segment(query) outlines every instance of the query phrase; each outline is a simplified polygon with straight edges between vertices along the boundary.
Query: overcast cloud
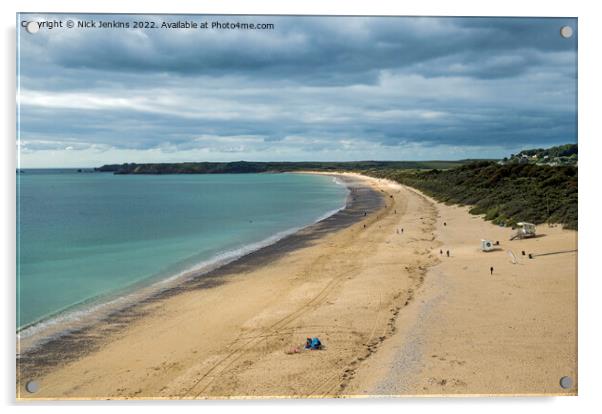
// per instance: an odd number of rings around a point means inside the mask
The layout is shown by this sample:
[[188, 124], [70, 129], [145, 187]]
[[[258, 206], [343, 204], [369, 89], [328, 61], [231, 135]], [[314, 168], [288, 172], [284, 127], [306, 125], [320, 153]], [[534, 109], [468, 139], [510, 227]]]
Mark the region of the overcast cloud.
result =
[[[238, 30], [42, 29], [33, 36], [20, 28], [20, 150], [22, 167], [96, 166], [116, 162], [227, 161], [236, 160], [390, 160], [449, 159], [502, 157], [525, 148], [576, 142], [576, 67], [577, 23], [575, 19], [491, 18], [391, 18], [231, 16], [46, 16], [25, 14], [20, 20], [145, 20], [174, 22], [181, 20], [262, 23], [274, 23], [275, 30]], [[562, 25], [570, 25], [576, 34], [568, 40], [559, 35]]]

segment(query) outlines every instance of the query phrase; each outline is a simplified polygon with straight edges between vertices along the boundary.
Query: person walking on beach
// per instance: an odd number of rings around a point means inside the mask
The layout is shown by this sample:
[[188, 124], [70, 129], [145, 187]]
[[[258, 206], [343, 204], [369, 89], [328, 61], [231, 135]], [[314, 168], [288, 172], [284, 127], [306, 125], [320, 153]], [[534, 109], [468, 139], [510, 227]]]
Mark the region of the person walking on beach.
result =
[[440, 248], [440, 255], [443, 255], [443, 252]]
[[490, 275], [492, 275], [494, 270], [494, 268], [492, 265], [490, 268]]
[[448, 249], [446, 252], [447, 257], [450, 257], [450, 252]]

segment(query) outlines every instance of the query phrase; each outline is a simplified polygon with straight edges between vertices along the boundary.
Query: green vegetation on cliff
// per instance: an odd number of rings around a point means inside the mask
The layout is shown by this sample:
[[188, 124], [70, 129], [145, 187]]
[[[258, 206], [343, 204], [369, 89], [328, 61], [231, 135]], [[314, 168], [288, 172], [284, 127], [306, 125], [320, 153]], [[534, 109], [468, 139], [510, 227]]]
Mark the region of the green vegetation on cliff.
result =
[[493, 162], [475, 162], [444, 171], [437, 169], [426, 171], [382, 169], [374, 169], [364, 172], [375, 177], [387, 178], [418, 189], [438, 200], [446, 203], [472, 206], [470, 212], [474, 214], [484, 214], [486, 219], [495, 223], [509, 226], [521, 221], [537, 223], [562, 223], [565, 228], [577, 229], [578, 171], [576, 166], [553, 166], [524, 163], [512, 163], [503, 165]]
[[509, 158], [504, 158], [502, 162], [505, 163], [530, 163], [542, 165], [558, 166], [563, 165], [569, 165], [576, 166], [578, 161], [578, 148], [577, 144], [566, 144], [545, 149], [540, 148], [536, 149], [523, 150], [517, 154], [511, 154]]

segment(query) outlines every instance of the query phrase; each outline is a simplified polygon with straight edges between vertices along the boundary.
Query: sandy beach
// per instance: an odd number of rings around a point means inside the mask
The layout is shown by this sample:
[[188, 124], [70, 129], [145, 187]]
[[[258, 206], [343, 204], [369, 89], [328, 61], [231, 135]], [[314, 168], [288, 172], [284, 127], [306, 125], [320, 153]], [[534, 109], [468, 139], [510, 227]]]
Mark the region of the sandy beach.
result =
[[[511, 229], [499, 227], [469, 214], [466, 207], [446, 206], [397, 183], [350, 174], [343, 174], [352, 189], [349, 208], [274, 245], [113, 316], [104, 323], [47, 344], [42, 350], [23, 356], [19, 364], [17, 390], [19, 399], [70, 399], [310, 397], [441, 394], [483, 395], [576, 394], [577, 366], [577, 232], [546, 225], [538, 226], [538, 238], [510, 242]], [[318, 336], [325, 345], [324, 350], [294, 352], [308, 337]], [[479, 246], [482, 238], [501, 242], [497, 251], [481, 252]], [[25, 382], [33, 378], [39, 382], [40, 391], [31, 395], [24, 390]], [[566, 391], [558, 385], [561, 376], [572, 376], [575, 385]], [[515, 253], [514, 264], [508, 250]]]
[[[577, 395], [577, 232], [556, 226], [539, 225], [537, 238], [509, 241], [512, 229], [501, 228], [468, 213], [469, 207], [447, 206], [424, 197], [436, 205], [438, 211], [434, 233], [439, 245], [432, 253], [440, 257], [440, 262], [428, 270], [417, 300], [408, 306], [397, 321], [397, 331], [359, 373], [349, 392], [356, 394], [395, 395], [448, 395], [452, 394], [481, 396], [496, 395]], [[494, 251], [480, 252], [479, 241], [483, 238], [501, 243]], [[574, 385], [569, 389], [562, 389], [559, 383], [562, 376], [570, 377]]]

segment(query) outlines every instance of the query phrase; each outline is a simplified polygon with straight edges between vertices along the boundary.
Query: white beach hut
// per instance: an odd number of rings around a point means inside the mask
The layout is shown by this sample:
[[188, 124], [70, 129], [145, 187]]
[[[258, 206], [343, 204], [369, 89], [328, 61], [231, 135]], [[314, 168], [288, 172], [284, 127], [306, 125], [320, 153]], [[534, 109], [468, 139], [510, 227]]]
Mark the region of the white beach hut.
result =
[[515, 234], [512, 236], [510, 240], [527, 238], [534, 237], [536, 234], [536, 227], [534, 224], [525, 222], [521, 222], [517, 223], [518, 228]]

